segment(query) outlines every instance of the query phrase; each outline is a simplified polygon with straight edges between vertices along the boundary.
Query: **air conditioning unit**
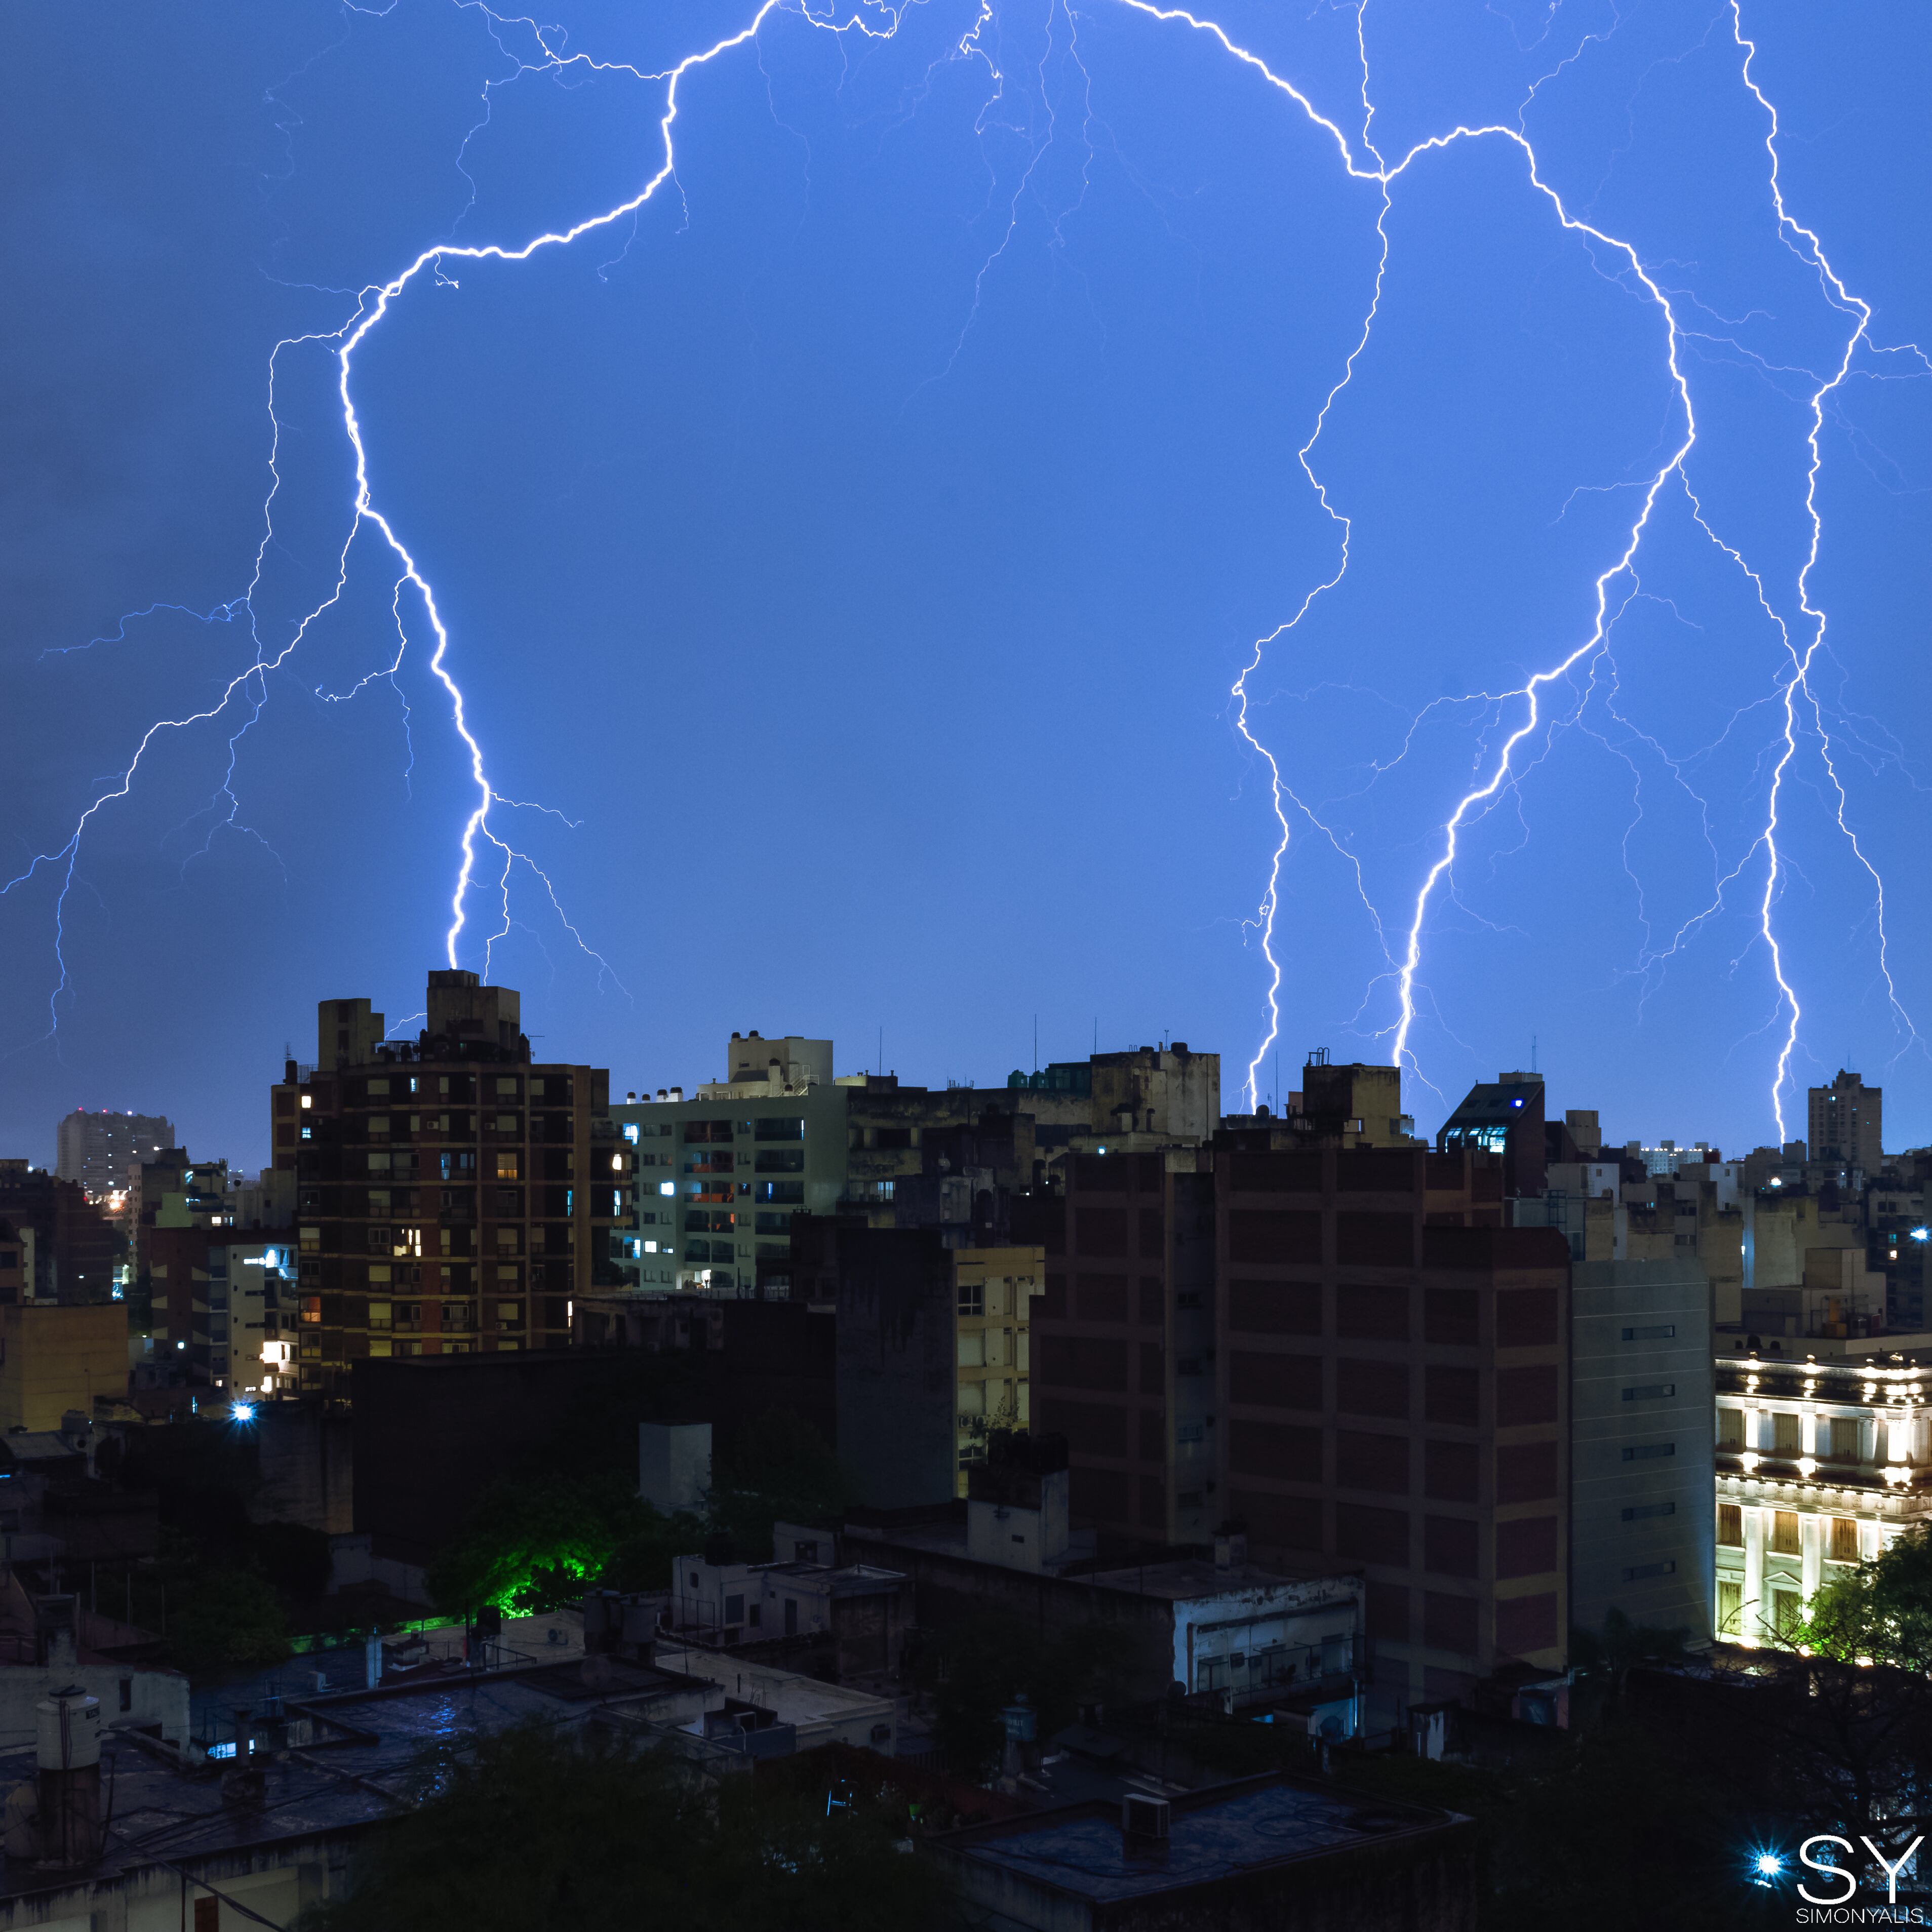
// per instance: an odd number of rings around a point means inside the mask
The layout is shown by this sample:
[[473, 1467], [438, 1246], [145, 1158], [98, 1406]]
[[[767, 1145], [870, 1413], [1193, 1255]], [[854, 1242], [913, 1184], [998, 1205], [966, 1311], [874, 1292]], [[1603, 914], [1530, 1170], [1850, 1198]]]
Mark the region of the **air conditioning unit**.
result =
[[1122, 1799], [1121, 1826], [1124, 1850], [1130, 1855], [1165, 1858], [1171, 1836], [1172, 1808], [1168, 1800], [1148, 1794], [1130, 1792]]

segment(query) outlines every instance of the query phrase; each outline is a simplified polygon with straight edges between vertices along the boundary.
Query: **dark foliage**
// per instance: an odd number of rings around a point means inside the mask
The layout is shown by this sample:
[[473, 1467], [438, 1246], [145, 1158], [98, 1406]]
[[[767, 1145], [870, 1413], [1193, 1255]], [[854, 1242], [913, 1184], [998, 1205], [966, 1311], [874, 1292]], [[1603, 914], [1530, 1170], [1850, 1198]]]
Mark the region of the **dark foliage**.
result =
[[831, 1448], [812, 1426], [788, 1411], [772, 1411], [754, 1420], [715, 1460], [708, 1507], [713, 1532], [729, 1535], [746, 1560], [767, 1561], [772, 1554], [773, 1525], [781, 1520], [810, 1525], [838, 1518], [856, 1494], [854, 1486]]
[[351, 1895], [304, 1918], [304, 1932], [632, 1932], [634, 1928], [674, 1924], [682, 1932], [738, 1932], [747, 1924], [784, 1927], [790, 1932], [897, 1932], [944, 1923], [944, 1902], [929, 1866], [896, 1847], [900, 1826], [890, 1812], [800, 1802], [736, 1778], [716, 1792], [693, 1790], [667, 1755], [640, 1750], [625, 1738], [591, 1732], [579, 1740], [541, 1726], [502, 1732], [424, 1768], [424, 1802], [385, 1832], [363, 1861]]
[[965, 1775], [980, 1775], [998, 1766], [1004, 1744], [1004, 1709], [1023, 1694], [1034, 1708], [1036, 1736], [1044, 1740], [1077, 1720], [1083, 1707], [1105, 1703], [1118, 1694], [1130, 1660], [1128, 1640], [1120, 1627], [1096, 1622], [1062, 1632], [1046, 1632], [1015, 1617], [989, 1612], [931, 1637], [921, 1648], [916, 1667], [922, 1688], [934, 1700], [934, 1737], [949, 1767]]

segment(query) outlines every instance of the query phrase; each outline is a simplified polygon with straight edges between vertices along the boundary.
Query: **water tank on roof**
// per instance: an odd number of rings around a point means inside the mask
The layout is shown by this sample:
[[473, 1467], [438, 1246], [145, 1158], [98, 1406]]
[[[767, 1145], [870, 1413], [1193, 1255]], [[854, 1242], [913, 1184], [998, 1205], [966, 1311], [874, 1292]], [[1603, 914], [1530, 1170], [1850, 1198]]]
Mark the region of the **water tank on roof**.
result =
[[40, 1771], [69, 1771], [98, 1765], [100, 1756], [101, 1708], [99, 1700], [77, 1684], [52, 1692], [37, 1705], [37, 1764]]

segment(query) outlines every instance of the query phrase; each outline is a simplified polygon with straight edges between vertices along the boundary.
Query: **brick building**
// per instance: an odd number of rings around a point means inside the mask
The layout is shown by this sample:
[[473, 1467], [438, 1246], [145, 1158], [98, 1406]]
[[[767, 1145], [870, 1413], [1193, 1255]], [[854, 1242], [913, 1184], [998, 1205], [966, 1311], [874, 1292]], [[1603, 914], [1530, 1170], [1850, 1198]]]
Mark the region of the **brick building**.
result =
[[1217, 1520], [1241, 1520], [1262, 1561], [1341, 1559], [1363, 1566], [1379, 1684], [1407, 1700], [1459, 1696], [1503, 1666], [1560, 1669], [1568, 1634], [1568, 1244], [1551, 1229], [1504, 1228], [1501, 1151], [1298, 1145], [1285, 1130], [1262, 1125], [1218, 1133], [1210, 1148], [1074, 1159], [1069, 1176], [1064, 1232], [1035, 1316], [1034, 1408], [1040, 1426], [1068, 1437], [1076, 1516], [1094, 1523], [1105, 1550], [1199, 1540]]
[[392, 1041], [366, 998], [320, 1003], [317, 1062], [309, 1068], [290, 1063], [271, 1099], [275, 1167], [296, 1173], [298, 1292], [294, 1342], [298, 1388], [346, 1398], [350, 1364], [370, 1357], [566, 1348], [574, 1297], [616, 1281], [608, 1255], [614, 1229], [632, 1211], [633, 1158], [608, 1118], [608, 1073], [601, 1068], [532, 1060], [514, 989], [482, 986], [474, 973], [448, 969], [429, 974], [425, 1028], [415, 1041]]

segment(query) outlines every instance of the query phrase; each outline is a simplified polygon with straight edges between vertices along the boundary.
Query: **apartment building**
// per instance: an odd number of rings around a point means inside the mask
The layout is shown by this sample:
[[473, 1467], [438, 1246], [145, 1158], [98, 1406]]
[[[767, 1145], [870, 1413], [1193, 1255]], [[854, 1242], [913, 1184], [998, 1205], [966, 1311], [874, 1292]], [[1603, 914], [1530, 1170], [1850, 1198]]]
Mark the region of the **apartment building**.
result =
[[848, 1084], [834, 1082], [832, 1042], [791, 1036], [766, 1040], [755, 1031], [730, 1035], [724, 1080], [699, 1085], [688, 1100], [681, 1088], [662, 1090], [655, 1099], [631, 1096], [609, 1109], [612, 1123], [635, 1163], [636, 1190], [610, 1259], [620, 1285], [644, 1292], [734, 1296], [756, 1294], [759, 1270], [782, 1270], [790, 1261], [792, 1216], [836, 1212], [847, 1192]]
[[1716, 1635], [1748, 1647], [1771, 1640], [1796, 1624], [1822, 1581], [1878, 1554], [1889, 1540], [1932, 1519], [1932, 1368], [1918, 1354], [1880, 1352], [1781, 1358], [1750, 1351], [1720, 1354], [1716, 1360]]
[[874, 1228], [940, 1228], [949, 1245], [988, 1244], [1000, 1238], [990, 1196], [1046, 1184], [1048, 1171], [1076, 1148], [1159, 1146], [1211, 1132], [1220, 1100], [1220, 1056], [1191, 1052], [1185, 1043], [1131, 1049], [1012, 1076], [1004, 1088], [902, 1084], [893, 1073], [834, 1074], [832, 1042], [796, 1036], [765, 1037], [755, 1030], [730, 1035], [722, 1081], [626, 1097], [611, 1113], [637, 1162], [640, 1188], [614, 1258], [626, 1285], [643, 1292], [746, 1295], [790, 1293], [790, 1216], [796, 1213], [857, 1217]]
[[1808, 1089], [1808, 1154], [1810, 1162], [1859, 1172], [1876, 1180], [1882, 1168], [1882, 1088], [1867, 1087], [1858, 1074], [1841, 1070], [1828, 1086]]
[[610, 1244], [634, 1208], [634, 1155], [608, 1117], [608, 1074], [602, 1068], [532, 1060], [514, 989], [483, 986], [473, 972], [447, 969], [428, 976], [426, 1026], [415, 1040], [394, 1040], [367, 999], [323, 1000], [318, 1008], [318, 1060], [306, 1068], [291, 1061], [270, 1094], [276, 1167], [295, 1173], [298, 1292], [292, 1348], [296, 1388], [346, 1400], [351, 1364], [370, 1357], [567, 1347], [574, 1297], [614, 1283]]
[[1712, 1632], [1713, 1525], [1707, 1498], [1715, 1472], [1709, 1423], [1714, 1393], [1712, 1352], [1712, 1282], [1693, 1252], [1671, 1259], [1575, 1263], [1571, 1280], [1570, 1624], [1597, 1631], [1613, 1609], [1638, 1625], [1684, 1630], [1700, 1643]]
[[1206, 1540], [1222, 1514], [1214, 1435], [1215, 1292], [1214, 1191], [1211, 1157], [1198, 1148], [1076, 1154], [1066, 1164], [1064, 1205], [1048, 1220], [1045, 1290], [1034, 1322], [1034, 1413], [1038, 1429], [1064, 1437], [1069, 1447], [1071, 1507], [1083, 1523], [1093, 1526], [1104, 1552]]
[[969, 1471], [984, 1462], [992, 1432], [1028, 1427], [1032, 1413], [1033, 1323], [1044, 1282], [1044, 1252], [1040, 1247], [949, 1248], [937, 1228], [873, 1228], [856, 1217], [805, 1216], [795, 1223], [791, 1282], [794, 1298], [836, 1311], [837, 1441], [841, 1457], [860, 1480], [866, 1504], [887, 1509], [956, 1500], [967, 1495]]
[[147, 1117], [126, 1112], [77, 1109], [63, 1118], [58, 1125], [56, 1172], [60, 1178], [80, 1184], [91, 1201], [104, 1202], [128, 1190], [134, 1170], [163, 1150], [176, 1144], [174, 1129], [166, 1117]]
[[1216, 1378], [1228, 1516], [1246, 1522], [1253, 1546], [1288, 1559], [1343, 1557], [1363, 1564], [1380, 1686], [1408, 1700], [1459, 1696], [1504, 1665], [1544, 1671], [1563, 1666], [1568, 1628], [1569, 1316], [1568, 1244], [1554, 1230], [1500, 1227], [1502, 1155], [1467, 1144], [1454, 1151], [1282, 1148], [1252, 1131], [1217, 1136], [1215, 1148], [1216, 1259], [1223, 1290]]

